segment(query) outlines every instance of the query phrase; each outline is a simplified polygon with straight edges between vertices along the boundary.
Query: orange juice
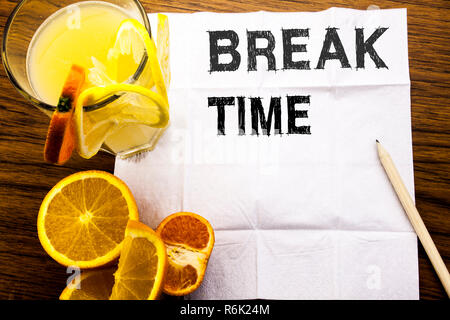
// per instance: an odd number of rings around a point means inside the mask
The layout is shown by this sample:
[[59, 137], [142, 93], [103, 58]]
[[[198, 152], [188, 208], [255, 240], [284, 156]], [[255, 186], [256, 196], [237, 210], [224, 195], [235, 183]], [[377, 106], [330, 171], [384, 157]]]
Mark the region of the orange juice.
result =
[[[57, 11], [44, 22], [35, 34], [28, 50], [27, 67], [29, 80], [36, 94], [45, 102], [52, 105], [56, 105], [63, 85], [72, 64], [80, 65], [87, 70], [93, 67], [92, 56], [106, 65], [108, 51], [114, 43], [118, 27], [123, 20], [130, 18], [124, 10], [110, 3], [97, 1], [85, 1], [69, 6]], [[130, 77], [137, 68], [137, 64], [134, 70], [130, 70]], [[93, 86], [88, 81], [86, 86]]]

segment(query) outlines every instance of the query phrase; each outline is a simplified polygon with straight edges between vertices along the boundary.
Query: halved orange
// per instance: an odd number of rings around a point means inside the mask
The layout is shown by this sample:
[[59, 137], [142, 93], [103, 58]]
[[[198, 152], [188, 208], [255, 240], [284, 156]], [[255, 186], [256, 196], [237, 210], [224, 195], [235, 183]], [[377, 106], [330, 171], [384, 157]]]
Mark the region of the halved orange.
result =
[[60, 300], [108, 300], [111, 294], [112, 288], [114, 284], [114, 275], [115, 268], [107, 268], [103, 269], [82, 271], [80, 276], [72, 281], [63, 291], [60, 296]]
[[168, 271], [163, 291], [169, 295], [182, 296], [191, 293], [198, 288], [203, 280], [210, 255], [214, 245], [214, 232], [209, 222], [204, 218], [196, 214], [187, 212], [181, 212], [169, 216], [161, 222], [156, 231], [160, 236], [166, 245], [168, 260]]
[[119, 262], [118, 268], [114, 275], [115, 277], [115, 282], [110, 299], [113, 300], [153, 300], [159, 298], [166, 274], [167, 266], [167, 258], [164, 243], [156, 233], [149, 227], [141, 223], [130, 220], [126, 228], [126, 234]]
[[59, 263], [66, 266], [76, 266], [80, 268], [92, 268], [104, 265], [114, 260], [119, 256], [125, 234], [125, 230], [128, 220], [138, 220], [138, 210], [134, 199], [128, 187], [120, 179], [109, 173], [101, 171], [87, 171], [76, 173], [67, 177], [56, 184], [45, 197], [41, 205], [37, 222], [39, 239], [46, 252]]

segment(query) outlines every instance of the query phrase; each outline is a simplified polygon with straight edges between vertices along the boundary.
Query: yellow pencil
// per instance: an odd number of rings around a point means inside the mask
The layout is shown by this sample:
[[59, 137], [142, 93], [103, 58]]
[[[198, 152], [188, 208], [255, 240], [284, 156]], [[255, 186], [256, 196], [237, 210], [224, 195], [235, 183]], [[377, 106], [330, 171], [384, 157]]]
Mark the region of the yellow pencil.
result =
[[450, 297], [450, 275], [431, 237], [424, 224], [416, 207], [401, 178], [399, 173], [394, 164], [388, 152], [383, 147], [378, 140], [376, 140], [379, 158], [396, 193], [406, 213], [430, 260], [448, 296]]

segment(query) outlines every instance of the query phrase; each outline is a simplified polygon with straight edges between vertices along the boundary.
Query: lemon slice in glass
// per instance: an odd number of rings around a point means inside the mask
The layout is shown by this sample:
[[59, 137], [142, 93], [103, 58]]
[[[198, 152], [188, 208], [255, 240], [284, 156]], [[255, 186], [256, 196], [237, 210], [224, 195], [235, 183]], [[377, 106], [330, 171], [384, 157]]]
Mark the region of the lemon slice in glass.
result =
[[137, 80], [133, 84], [141, 85], [150, 88], [155, 87], [156, 91], [160, 94], [167, 100], [167, 95], [165, 79], [161, 70], [159, 62], [164, 60], [164, 76], [168, 75], [168, 43], [168, 21], [166, 15], [158, 15], [158, 46], [161, 47], [157, 50], [154, 41], [150, 37], [146, 28], [135, 19], [128, 19], [123, 21], [119, 27], [114, 45], [108, 52], [106, 65], [103, 65], [96, 57], [91, 57], [94, 67], [89, 70], [88, 79], [93, 85], [100, 86], [114, 83], [131, 82], [132, 72], [136, 71], [145, 56], [147, 61], [143, 71]]
[[[74, 116], [75, 127], [77, 134], [78, 151], [81, 156], [88, 159], [95, 155], [98, 151], [107, 137], [117, 129], [132, 124], [141, 124], [156, 128], [163, 128], [168, 125], [169, 117], [169, 109], [166, 101], [158, 94], [144, 87], [130, 84], [113, 84], [103, 87], [93, 87], [86, 90], [81, 93], [77, 100]], [[83, 110], [83, 105], [91, 104], [92, 102], [103, 100], [114, 95], [120, 95], [124, 93], [127, 93], [109, 105], [100, 109], [86, 113]], [[131, 98], [135, 100], [132, 104], [129, 101]], [[130, 93], [134, 94], [131, 96], [127, 95]]]
[[[124, 20], [119, 27], [113, 47], [109, 50], [106, 65], [102, 64], [97, 58], [91, 57], [94, 67], [89, 70], [88, 79], [95, 86], [84, 91], [78, 99], [74, 117], [78, 136], [78, 150], [81, 157], [90, 158], [95, 155], [108, 137], [113, 138], [115, 133], [122, 134], [119, 130], [131, 125], [143, 125], [155, 128], [164, 128], [168, 123], [169, 117], [166, 85], [170, 83], [170, 76], [168, 50], [168, 22], [166, 16], [160, 15], [158, 25], [158, 44], [161, 48], [157, 50], [145, 27], [135, 19]], [[85, 113], [82, 106], [93, 104], [112, 96], [119, 96], [114, 101], [101, 108]], [[126, 83], [132, 81], [130, 70], [136, 71], [143, 58], [147, 59], [144, 69], [137, 81], [132, 84]], [[139, 140], [139, 137], [128, 137], [127, 140]], [[163, 62], [164, 68], [162, 73], [159, 61]]]
[[166, 88], [168, 88], [170, 84], [171, 77], [170, 66], [170, 41], [169, 24], [168, 17], [162, 14], [158, 14], [158, 19], [157, 42], [157, 58], [159, 62], [161, 69], [164, 81]]

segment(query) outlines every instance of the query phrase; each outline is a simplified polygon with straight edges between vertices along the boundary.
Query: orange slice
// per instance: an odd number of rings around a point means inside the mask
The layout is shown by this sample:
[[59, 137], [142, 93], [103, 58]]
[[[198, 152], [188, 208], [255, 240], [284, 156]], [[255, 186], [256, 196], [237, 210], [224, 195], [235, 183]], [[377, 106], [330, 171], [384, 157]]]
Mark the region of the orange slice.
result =
[[105, 269], [83, 271], [79, 278], [75, 278], [63, 291], [60, 296], [60, 300], [108, 300], [114, 284], [114, 275], [115, 268], [107, 268]]
[[118, 257], [121, 249], [127, 223], [129, 219], [138, 220], [138, 210], [134, 199], [128, 187], [120, 179], [109, 173], [100, 171], [87, 171], [74, 174], [62, 180], [53, 187], [43, 200], [38, 216], [38, 235], [41, 243], [46, 252], [59, 263], [66, 266], [77, 266], [81, 268], [92, 268], [104, 265], [112, 261]]
[[152, 229], [141, 223], [130, 220], [127, 225], [125, 238], [118, 268], [115, 274], [115, 282], [110, 299], [113, 300], [152, 300], [157, 299], [160, 295], [166, 273], [167, 263], [166, 253], [164, 243]]
[[209, 222], [205, 219], [197, 214], [185, 212], [181, 212], [169, 216], [161, 222], [156, 231], [160, 236], [166, 245], [169, 265], [166, 280], [164, 286], [164, 292], [170, 295], [181, 296], [191, 293], [199, 287], [204, 277], [208, 261], [214, 245], [214, 232]]
[[75, 146], [75, 138], [76, 140], [75, 128], [72, 120], [76, 101], [80, 93], [85, 81], [85, 73], [84, 68], [76, 65], [72, 65], [64, 86], [55, 112], [53, 113], [48, 130], [47, 137], [44, 149], [44, 157], [45, 161], [56, 164], [61, 165], [70, 159], [72, 153]]

